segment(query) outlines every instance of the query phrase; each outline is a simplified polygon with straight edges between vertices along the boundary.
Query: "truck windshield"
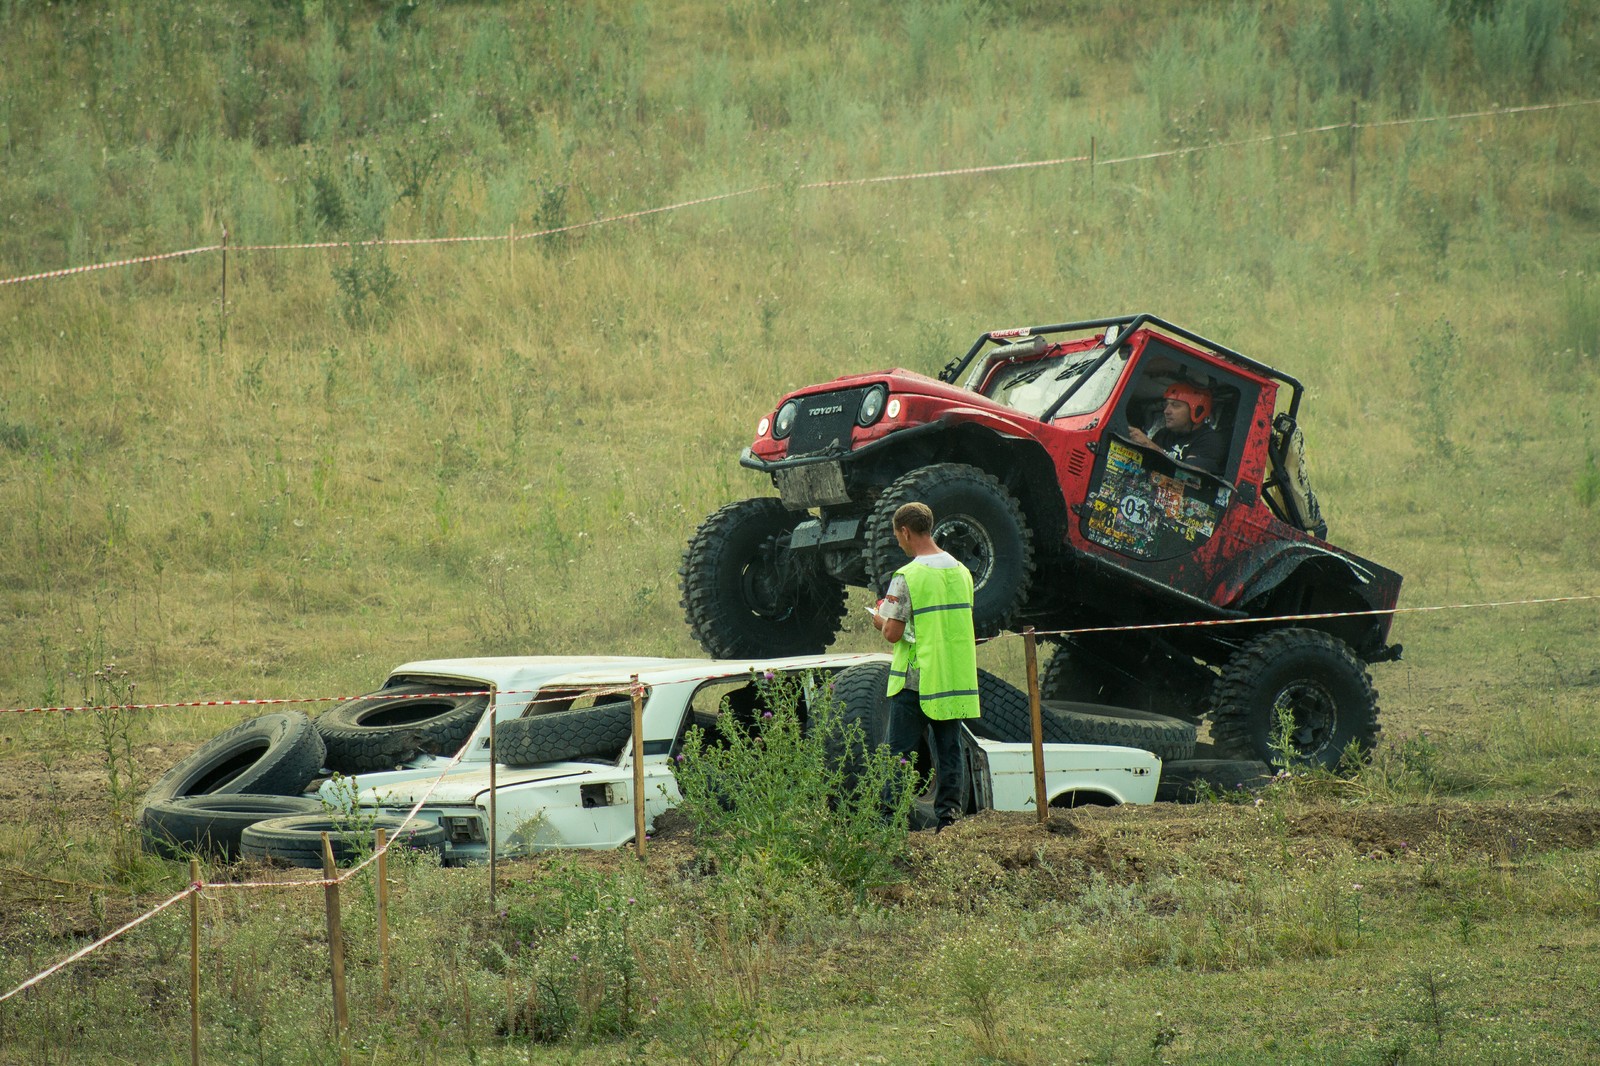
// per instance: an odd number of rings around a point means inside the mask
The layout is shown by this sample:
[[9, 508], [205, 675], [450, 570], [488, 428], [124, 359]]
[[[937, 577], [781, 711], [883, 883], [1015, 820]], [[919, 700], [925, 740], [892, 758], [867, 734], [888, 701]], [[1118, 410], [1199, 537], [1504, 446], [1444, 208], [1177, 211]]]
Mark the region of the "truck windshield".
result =
[[1085, 380], [1085, 376], [1106, 351], [1103, 346], [1054, 357], [999, 365], [990, 372], [981, 392], [989, 398], [1037, 419], [1058, 399], [1075, 385], [1079, 386], [1068, 401], [1054, 414], [1055, 419], [1094, 412], [1106, 402], [1128, 361], [1128, 348], [1125, 344], [1116, 354]]

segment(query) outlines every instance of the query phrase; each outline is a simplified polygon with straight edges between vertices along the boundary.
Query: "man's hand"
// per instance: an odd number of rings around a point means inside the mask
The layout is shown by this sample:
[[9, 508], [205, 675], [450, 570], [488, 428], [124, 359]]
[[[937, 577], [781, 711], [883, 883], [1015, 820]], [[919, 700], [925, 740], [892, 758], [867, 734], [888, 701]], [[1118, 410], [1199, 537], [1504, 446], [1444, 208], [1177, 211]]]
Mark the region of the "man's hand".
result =
[[889, 643], [897, 643], [902, 638], [905, 628], [904, 620], [883, 617], [879, 610], [884, 601], [880, 600], [877, 605], [868, 610], [875, 626]]
[[1152, 448], [1158, 447], [1152, 439], [1141, 429], [1135, 426], [1130, 426], [1127, 436], [1132, 442], [1141, 447]]

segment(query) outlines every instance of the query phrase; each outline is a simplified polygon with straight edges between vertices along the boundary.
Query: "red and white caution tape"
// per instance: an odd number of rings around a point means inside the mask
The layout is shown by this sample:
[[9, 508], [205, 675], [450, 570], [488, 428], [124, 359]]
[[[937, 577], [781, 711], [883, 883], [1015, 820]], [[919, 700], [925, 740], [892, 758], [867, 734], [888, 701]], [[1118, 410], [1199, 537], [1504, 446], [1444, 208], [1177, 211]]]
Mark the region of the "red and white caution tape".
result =
[[113, 261], [59, 269], [22, 276], [0, 279], [0, 286], [33, 281], [52, 279], [118, 267], [135, 265], [214, 252], [222, 249], [223, 245], [218, 244], [178, 251], [153, 254]]
[[[1065, 636], [1093, 633], [1120, 632], [1183, 628], [1212, 627], [1333, 619], [1337, 618], [1436, 612], [1452, 610], [1505, 607], [1590, 601], [1600, 599], [1600, 595], [1577, 595], [1506, 601], [1484, 602], [1402, 608], [1378, 609], [1271, 616], [1197, 620], [1177, 622], [1077, 628], [1051, 631], [1035, 631], [1035, 636]], [[1007, 633], [1000, 637], [1016, 635]]]
[[[1175, 157], [1217, 149], [1246, 146], [1330, 132], [1526, 114], [1600, 104], [1600, 99], [1583, 100], [1480, 110], [1442, 115], [1360, 122], [1334, 123], [1286, 132], [1117, 157], [1095, 158], [1083, 155], [862, 178], [825, 180], [798, 184], [799, 189], [833, 189], [887, 183], [984, 174], [1084, 163], [1103, 166]], [[260, 244], [227, 246], [218, 244], [0, 279], [0, 286], [66, 277], [88, 272], [227, 250], [239, 252], [280, 251], [397, 246], [462, 244], [525, 240], [546, 237], [765, 192], [780, 187], [775, 182], [748, 188], [522, 234], [478, 235], [425, 238], [377, 238], [361, 241]]]

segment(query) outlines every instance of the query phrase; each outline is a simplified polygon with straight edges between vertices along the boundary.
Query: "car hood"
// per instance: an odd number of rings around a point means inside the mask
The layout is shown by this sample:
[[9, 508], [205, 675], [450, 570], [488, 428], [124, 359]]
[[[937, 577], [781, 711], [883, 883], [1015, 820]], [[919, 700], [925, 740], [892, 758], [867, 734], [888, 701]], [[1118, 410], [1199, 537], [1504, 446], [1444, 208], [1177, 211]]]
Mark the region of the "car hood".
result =
[[[487, 767], [480, 764], [448, 773], [441, 778], [438, 769], [405, 770], [361, 775], [357, 780], [357, 804], [363, 807], [408, 808], [422, 802], [426, 807], [486, 805], [490, 784], [490, 773]], [[532, 768], [496, 767], [494, 785], [497, 790], [557, 781], [570, 781], [615, 767], [593, 763], [563, 762]]]

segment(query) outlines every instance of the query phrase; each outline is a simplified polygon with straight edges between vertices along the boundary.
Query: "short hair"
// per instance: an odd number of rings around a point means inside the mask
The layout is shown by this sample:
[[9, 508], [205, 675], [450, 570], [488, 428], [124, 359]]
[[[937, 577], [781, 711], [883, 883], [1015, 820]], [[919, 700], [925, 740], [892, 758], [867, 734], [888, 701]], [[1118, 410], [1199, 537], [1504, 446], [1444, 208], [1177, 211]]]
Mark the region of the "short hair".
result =
[[893, 517], [894, 528], [902, 528], [913, 534], [924, 535], [931, 534], [933, 527], [933, 513], [926, 504], [919, 502], [912, 502], [903, 505], [896, 510]]

